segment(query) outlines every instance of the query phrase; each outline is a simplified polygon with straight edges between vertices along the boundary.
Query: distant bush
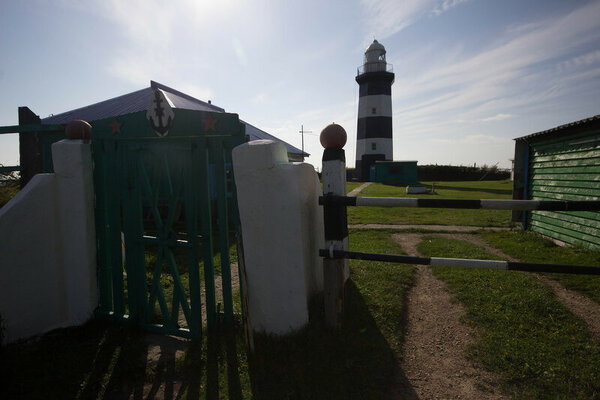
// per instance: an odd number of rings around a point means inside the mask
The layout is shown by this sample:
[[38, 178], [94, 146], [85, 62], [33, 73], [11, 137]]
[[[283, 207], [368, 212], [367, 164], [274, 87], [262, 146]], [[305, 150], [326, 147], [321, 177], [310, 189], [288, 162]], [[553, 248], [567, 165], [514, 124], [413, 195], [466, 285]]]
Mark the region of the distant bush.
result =
[[495, 166], [490, 166], [484, 165], [480, 167], [454, 166], [442, 165], [417, 165], [418, 181], [467, 181], [490, 180], [504, 180], [510, 178], [510, 171], [505, 169], [500, 169]]
[[0, 173], [0, 208], [5, 204], [13, 197], [17, 194], [20, 188], [20, 178], [18, 172], [11, 172], [7, 173]]

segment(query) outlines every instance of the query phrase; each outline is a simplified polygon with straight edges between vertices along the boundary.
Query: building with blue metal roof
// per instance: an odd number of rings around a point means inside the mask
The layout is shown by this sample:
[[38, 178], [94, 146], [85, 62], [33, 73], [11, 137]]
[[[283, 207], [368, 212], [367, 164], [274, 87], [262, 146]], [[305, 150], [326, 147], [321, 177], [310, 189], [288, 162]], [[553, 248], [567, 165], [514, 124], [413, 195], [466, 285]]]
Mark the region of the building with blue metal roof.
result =
[[[146, 110], [153, 94], [154, 90], [161, 90], [173, 108], [214, 112], [225, 112], [224, 108], [219, 107], [207, 102], [200, 100], [152, 80], [149, 87], [104, 101], [41, 119], [41, 124], [56, 125], [65, 124], [73, 120], [79, 119], [91, 122], [98, 120]], [[244, 121], [240, 120], [246, 127], [246, 133], [251, 140], [267, 139], [282, 142], [286, 147], [290, 161], [302, 161], [308, 154], [288, 143]]]

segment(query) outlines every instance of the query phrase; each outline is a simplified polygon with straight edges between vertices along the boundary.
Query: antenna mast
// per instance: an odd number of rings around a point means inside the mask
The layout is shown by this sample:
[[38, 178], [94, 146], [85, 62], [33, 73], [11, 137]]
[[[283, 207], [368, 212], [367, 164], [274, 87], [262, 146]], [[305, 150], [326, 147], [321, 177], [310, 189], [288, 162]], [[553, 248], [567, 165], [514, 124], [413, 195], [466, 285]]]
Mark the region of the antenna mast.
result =
[[302, 136], [302, 159], [304, 162], [304, 133], [312, 133], [312, 131], [304, 130], [303, 125], [301, 125], [301, 130], [299, 132]]

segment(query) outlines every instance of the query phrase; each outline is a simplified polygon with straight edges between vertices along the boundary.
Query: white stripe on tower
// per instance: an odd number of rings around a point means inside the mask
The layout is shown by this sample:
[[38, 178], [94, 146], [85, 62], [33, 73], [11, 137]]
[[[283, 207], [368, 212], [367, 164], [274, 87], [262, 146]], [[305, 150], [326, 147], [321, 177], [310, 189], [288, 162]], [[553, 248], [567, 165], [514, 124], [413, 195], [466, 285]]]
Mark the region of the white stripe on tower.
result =
[[368, 139], [361, 139], [357, 140], [356, 149], [358, 160], [358, 154], [366, 155], [373, 154], [384, 154], [386, 160], [392, 160], [393, 156], [391, 138], [370, 138]]
[[392, 113], [391, 96], [384, 94], [378, 95], [369, 95], [360, 97], [358, 114], [358, 118], [374, 117], [378, 116], [382, 116], [391, 117]]

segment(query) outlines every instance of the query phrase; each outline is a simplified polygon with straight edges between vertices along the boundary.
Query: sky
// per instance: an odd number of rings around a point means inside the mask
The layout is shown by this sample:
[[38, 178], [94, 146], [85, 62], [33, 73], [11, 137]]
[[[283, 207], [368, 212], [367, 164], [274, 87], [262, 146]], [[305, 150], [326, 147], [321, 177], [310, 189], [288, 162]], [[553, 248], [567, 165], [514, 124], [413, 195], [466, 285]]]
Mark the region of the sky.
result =
[[[357, 67], [363, 63], [364, 51], [375, 38], [387, 48], [387, 60], [396, 75], [392, 91], [394, 160], [417, 160], [419, 164], [492, 165], [509, 169], [514, 152], [514, 138], [600, 114], [600, 1], [526, 0], [342, 0], [338, 1], [146, 0], [32, 0], [22, 1], [0, 0], [0, 126], [18, 124], [17, 107], [27, 106], [42, 118], [148, 87], [153, 80], [224, 108], [250, 123], [300, 148], [302, 125], [307, 132], [304, 137], [306, 151], [312, 155], [305, 160], [320, 169], [322, 152], [318, 133], [332, 121], [343, 126], [348, 134], [346, 149], [347, 166], [354, 167], [358, 102]], [[18, 135], [0, 135], [0, 164], [18, 165]]]

